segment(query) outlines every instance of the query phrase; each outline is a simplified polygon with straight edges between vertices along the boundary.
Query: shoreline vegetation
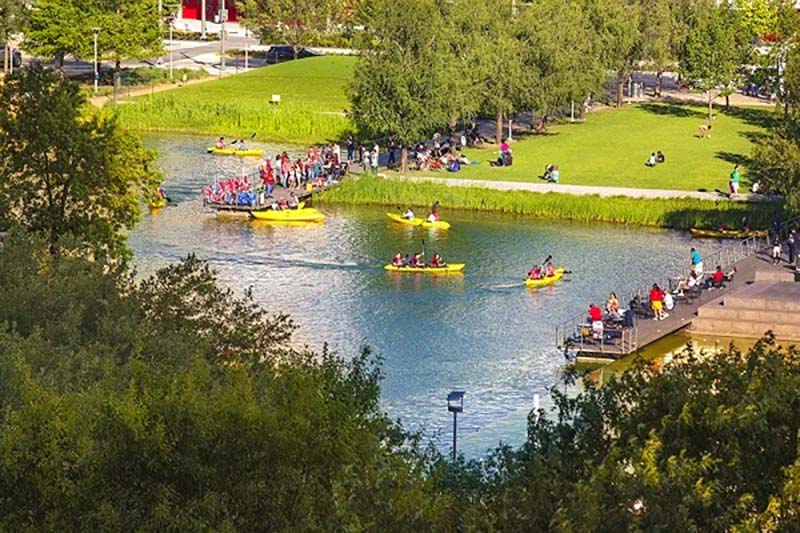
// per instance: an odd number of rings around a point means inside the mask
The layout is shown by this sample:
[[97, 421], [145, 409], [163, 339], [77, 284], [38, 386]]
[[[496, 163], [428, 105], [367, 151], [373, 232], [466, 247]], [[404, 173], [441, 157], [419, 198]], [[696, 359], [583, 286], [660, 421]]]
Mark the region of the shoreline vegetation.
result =
[[381, 205], [395, 207], [429, 207], [434, 200], [440, 201], [443, 210], [488, 211], [543, 218], [589, 222], [604, 222], [685, 230], [693, 227], [714, 228], [721, 224], [730, 228], [740, 227], [745, 216], [753, 228], [767, 228], [775, 215], [783, 212], [782, 204], [769, 202], [746, 202], [712, 201], [687, 198], [677, 199], [646, 199], [622, 197], [578, 196], [560, 193], [539, 193], [524, 191], [501, 191], [477, 187], [451, 187], [445, 184], [409, 182], [387, 178], [355, 177], [344, 181], [337, 187], [321, 193], [317, 198], [322, 204]]

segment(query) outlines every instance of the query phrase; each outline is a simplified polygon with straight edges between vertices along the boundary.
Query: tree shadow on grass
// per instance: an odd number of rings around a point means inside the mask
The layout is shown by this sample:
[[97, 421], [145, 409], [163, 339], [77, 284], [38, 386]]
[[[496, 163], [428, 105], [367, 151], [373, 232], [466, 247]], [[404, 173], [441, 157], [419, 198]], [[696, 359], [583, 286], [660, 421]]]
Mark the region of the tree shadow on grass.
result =
[[739, 135], [745, 138], [752, 143], [755, 143], [767, 137], [768, 137], [768, 133], [759, 131], [745, 131], [743, 132], [739, 132]]
[[729, 108], [720, 110], [722, 114], [738, 119], [749, 125], [767, 129], [772, 128], [779, 124], [780, 120], [779, 116], [774, 112], [773, 108], [749, 108], [731, 107]]
[[683, 104], [667, 103], [644, 103], [639, 105], [640, 108], [650, 113], [665, 116], [672, 116], [682, 118], [693, 118], [701, 120], [706, 118], [705, 114], [692, 106]]
[[718, 151], [715, 153], [715, 157], [731, 164], [745, 166], [750, 164], [751, 160], [748, 156], [742, 154], [724, 151]]

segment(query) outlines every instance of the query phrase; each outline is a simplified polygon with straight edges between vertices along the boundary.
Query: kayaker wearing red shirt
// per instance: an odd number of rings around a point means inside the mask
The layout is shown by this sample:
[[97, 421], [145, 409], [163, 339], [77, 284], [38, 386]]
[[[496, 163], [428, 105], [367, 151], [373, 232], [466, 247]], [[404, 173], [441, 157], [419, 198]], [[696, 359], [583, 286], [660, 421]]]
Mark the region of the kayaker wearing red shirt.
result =
[[664, 294], [657, 284], [653, 284], [653, 286], [649, 294], [649, 298], [651, 303], [651, 307], [654, 313], [654, 320], [662, 320], [668, 316], [663, 310], [663, 306]]
[[404, 260], [400, 252], [397, 252], [394, 256], [392, 260], [392, 264], [395, 266], [400, 267], [404, 265]]

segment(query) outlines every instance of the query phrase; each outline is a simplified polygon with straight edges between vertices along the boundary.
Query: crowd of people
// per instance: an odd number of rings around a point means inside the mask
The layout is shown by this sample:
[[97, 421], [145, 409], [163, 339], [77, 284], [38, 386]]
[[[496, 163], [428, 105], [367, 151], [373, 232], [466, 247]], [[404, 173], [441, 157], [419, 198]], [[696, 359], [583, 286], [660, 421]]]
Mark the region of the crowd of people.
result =
[[[266, 158], [258, 168], [257, 175], [237, 177], [219, 180], [203, 189], [203, 196], [206, 203], [247, 206], [259, 206], [271, 203], [276, 187], [281, 187], [290, 191], [291, 198], [296, 190], [311, 187], [323, 188], [343, 178], [348, 173], [349, 163], [342, 160], [340, 147], [336, 142], [319, 147], [312, 147], [301, 157], [292, 157], [285, 151], [272, 157]], [[241, 140], [237, 145], [241, 146]]]
[[622, 308], [617, 294], [611, 291], [604, 309], [592, 303], [589, 308], [585, 323], [578, 327], [587, 328], [585, 334], [598, 341], [607, 342], [611, 340], [611, 333], [633, 327], [637, 316], [658, 321], [667, 319], [677, 304], [682, 301], [688, 302], [699, 296], [703, 290], [711, 290], [724, 288], [726, 284], [732, 282], [736, 273], [736, 266], [732, 267], [728, 272], [724, 271], [721, 265], [717, 265], [714, 271], [706, 272], [701, 254], [694, 246], [690, 252], [690, 271], [686, 276], [670, 282], [670, 288], [663, 287], [656, 283], [652, 284], [647, 295], [647, 301], [643, 302], [639, 296], [634, 296], [628, 304], [627, 310]]
[[413, 254], [406, 254], [404, 257], [399, 251], [392, 257], [392, 265], [396, 267], [429, 268], [443, 268], [447, 266], [447, 264], [440, 254], [435, 251], [427, 263], [424, 258], [425, 255], [424, 250]]

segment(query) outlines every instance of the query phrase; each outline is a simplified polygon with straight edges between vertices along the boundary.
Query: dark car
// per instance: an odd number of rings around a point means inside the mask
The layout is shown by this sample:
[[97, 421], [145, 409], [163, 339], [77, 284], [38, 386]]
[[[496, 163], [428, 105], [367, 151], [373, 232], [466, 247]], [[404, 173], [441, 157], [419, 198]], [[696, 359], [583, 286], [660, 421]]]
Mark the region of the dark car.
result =
[[[22, 57], [21, 52], [17, 49], [13, 49], [11, 56], [13, 68], [20, 68], [22, 64]], [[5, 59], [6, 47], [2, 46], [0, 49], [0, 69], [5, 65]]]
[[[266, 59], [268, 63], [278, 63], [295, 59], [294, 50], [292, 46], [288, 45], [274, 45], [269, 48], [266, 55]], [[297, 59], [312, 57], [319, 55], [305, 47], [299, 47], [297, 54]]]

